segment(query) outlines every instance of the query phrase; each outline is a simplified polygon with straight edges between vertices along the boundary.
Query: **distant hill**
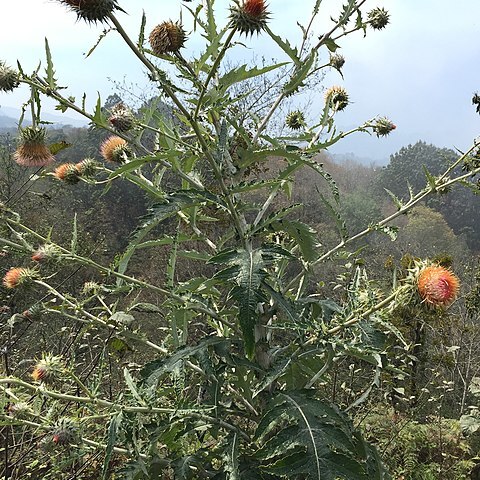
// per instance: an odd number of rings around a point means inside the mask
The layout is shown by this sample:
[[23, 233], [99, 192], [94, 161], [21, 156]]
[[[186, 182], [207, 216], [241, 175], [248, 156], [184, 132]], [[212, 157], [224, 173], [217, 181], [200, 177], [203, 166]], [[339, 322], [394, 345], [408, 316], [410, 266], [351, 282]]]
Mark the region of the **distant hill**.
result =
[[[69, 125], [73, 127], [84, 127], [88, 124], [87, 120], [81, 117], [74, 118], [72, 117], [44, 112], [42, 115], [42, 119], [49, 122], [52, 122], [52, 128], [60, 128]], [[0, 106], [0, 128], [1, 130], [16, 128], [17, 126], [21, 111], [17, 108], [2, 106]], [[26, 116], [25, 125], [30, 124]]]

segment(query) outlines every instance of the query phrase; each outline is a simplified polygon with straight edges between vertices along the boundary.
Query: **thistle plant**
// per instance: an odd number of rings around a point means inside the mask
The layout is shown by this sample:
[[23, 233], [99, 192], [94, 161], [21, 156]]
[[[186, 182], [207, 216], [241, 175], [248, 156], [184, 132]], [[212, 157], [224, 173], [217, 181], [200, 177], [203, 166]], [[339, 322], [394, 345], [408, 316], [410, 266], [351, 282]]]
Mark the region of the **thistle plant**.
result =
[[[83, 179], [100, 188], [119, 182], [131, 182], [148, 202], [148, 210], [129, 239], [126, 248], [107, 261], [82, 250], [76, 216], [69, 244], [53, 243], [50, 233], [32, 228], [9, 208], [0, 209], [1, 220], [7, 228], [0, 233], [0, 246], [37, 266], [12, 268], [3, 278], [5, 288], [17, 291], [27, 278], [42, 307], [42, 319], [30, 322], [62, 320], [72, 339], [68, 359], [48, 351], [38, 363], [31, 378], [16, 372], [0, 377], [0, 390], [6, 402], [28, 402], [20, 417], [3, 413], [3, 421], [23, 431], [45, 432], [54, 444], [48, 454], [55, 465], [73, 465], [103, 457], [100, 478], [114, 478], [337, 479], [390, 478], [374, 445], [367, 443], [349, 415], [393, 368], [389, 359], [411, 352], [398, 329], [390, 321], [393, 311], [411, 301], [445, 310], [458, 295], [459, 282], [451, 271], [432, 264], [383, 291], [373, 286], [366, 269], [357, 267], [345, 286], [343, 302], [324, 298], [317, 290], [323, 265], [340, 256], [355, 258], [349, 247], [376, 231], [396, 238], [391, 222], [433, 194], [476, 177], [480, 167], [458, 175], [456, 168], [467, 161], [475, 145], [438, 177], [427, 174], [425, 188], [404, 201], [392, 196], [397, 211], [349, 237], [340, 224], [338, 243], [329, 249], [322, 246], [321, 233], [297, 218], [298, 205], [278, 206], [278, 199], [288, 203], [297, 172], [304, 169], [326, 181], [332, 191], [325, 208], [338, 215], [338, 189], [316, 155], [349, 135], [369, 133], [383, 138], [396, 128], [386, 117], [376, 117], [345, 133], [335, 126], [336, 113], [349, 110], [350, 96], [342, 85], [326, 89], [322, 111], [310, 123], [302, 110], [291, 110], [283, 119], [293, 133], [288, 138], [271, 136], [270, 122], [319, 69], [342, 68], [344, 58], [333, 54], [344, 37], [359, 31], [380, 35], [390, 19], [385, 9], [367, 10], [368, 0], [350, 0], [337, 11], [326, 34], [313, 31], [320, 2], [312, 2], [312, 15], [302, 25], [298, 46], [269, 29], [276, 5], [258, 0], [231, 1], [229, 18], [220, 26], [214, 0], [206, 0], [196, 8], [184, 4], [183, 15], [190, 15], [206, 42], [200, 55], [187, 55], [189, 30], [167, 18], [146, 36], [143, 22], [138, 43], [129, 37], [115, 13], [122, 10], [117, 1], [61, 1], [82, 21], [112, 25], [104, 35], [118, 34], [125, 40], [125, 53], [134, 55], [168, 103], [171, 116], [158, 114], [155, 105], [139, 119], [122, 104], [107, 114], [98, 105], [93, 113], [64, 93], [56, 79], [48, 41], [46, 75], [18, 73], [18, 82], [29, 85], [33, 93], [29, 101], [36, 126], [41, 119], [41, 100], [45, 95], [57, 101], [60, 111], [74, 110], [110, 135], [98, 147], [98, 158], [65, 163], [40, 175], [73, 184]], [[287, 74], [281, 78], [277, 96], [266, 107], [261, 118], [243, 111], [244, 122], [238, 123], [238, 101], [231, 89], [249, 79], [262, 79], [286, 64], [274, 63], [260, 68], [243, 65], [223, 70], [233, 46], [255, 44], [257, 35], [267, 36], [287, 59]], [[327, 393], [336, 365], [353, 358], [362, 361], [371, 377], [365, 390], [356, 394], [349, 405], [335, 405]], [[17, 162], [44, 167], [53, 159], [37, 145], [47, 148], [44, 131], [37, 126], [21, 131], [21, 149], [35, 142], [35, 154], [17, 153]], [[88, 271], [92, 280], [69, 287], [55, 279], [64, 269], [75, 276], [80, 268]], [[94, 368], [86, 370], [81, 347], [91, 336]], [[251, 175], [276, 159], [279, 166], [273, 173]], [[58, 478], [58, 470], [50, 470], [42, 478]], [[56, 263], [40, 261], [53, 251]], [[162, 273], [162, 278], [148, 276], [152, 270]], [[191, 272], [190, 260], [200, 265]], [[141, 269], [132, 268], [140, 257]], [[152, 252], [147, 263], [143, 252]]]

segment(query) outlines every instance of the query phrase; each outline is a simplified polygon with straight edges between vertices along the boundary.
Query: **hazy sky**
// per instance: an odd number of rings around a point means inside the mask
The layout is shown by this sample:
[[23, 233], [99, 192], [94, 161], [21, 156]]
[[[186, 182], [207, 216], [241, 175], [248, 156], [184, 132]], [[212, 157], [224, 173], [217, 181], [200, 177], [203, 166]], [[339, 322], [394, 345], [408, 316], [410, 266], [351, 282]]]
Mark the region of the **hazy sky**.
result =
[[[391, 14], [391, 24], [383, 31], [369, 31], [366, 39], [359, 33], [341, 41], [341, 52], [346, 58], [343, 81], [337, 74], [329, 74], [319, 89], [318, 104], [313, 101], [312, 114], [320, 110], [323, 102], [322, 88], [337, 84], [345, 86], [353, 103], [338, 118], [338, 126], [348, 129], [376, 115], [387, 115], [397, 126], [397, 130], [387, 139], [358, 135], [335, 148], [335, 152], [354, 152], [357, 156], [383, 160], [404, 145], [421, 139], [439, 146], [466, 149], [480, 132], [480, 118], [471, 104], [472, 93], [480, 89], [479, 67], [480, 63], [480, 0], [367, 0], [368, 9], [383, 5]], [[143, 69], [114, 32], [110, 33], [91, 56], [85, 60], [84, 54], [93, 46], [104, 27], [77, 22], [75, 16], [54, 0], [17, 0], [13, 2], [2, 2], [0, 21], [0, 58], [13, 66], [18, 58], [26, 72], [32, 71], [44, 57], [44, 37], [48, 37], [58, 77], [62, 85], [68, 85], [67, 94], [80, 98], [85, 91], [90, 106], [95, 103], [97, 90], [104, 100], [114, 86], [108, 78], [144, 86], [147, 82]], [[147, 34], [157, 24], [168, 19], [177, 20], [182, 9], [180, 0], [120, 0], [120, 4], [129, 14], [117, 14], [130, 35], [136, 40], [143, 10], [147, 13]], [[298, 21], [304, 25], [315, 0], [270, 0], [271, 28], [294, 43], [299, 37]], [[267, 37], [254, 37], [245, 41], [246, 48], [237, 47], [235, 54], [250, 61], [254, 51], [257, 55], [276, 56]], [[331, 14], [335, 14], [343, 2], [337, 0], [323, 0], [323, 17], [315, 25], [315, 33], [324, 33]], [[23, 90], [10, 94], [0, 93], [0, 106], [19, 107], [28, 97], [28, 91]], [[184, 55], [188, 58], [190, 52], [199, 52], [202, 48], [200, 39], [193, 37], [187, 43]], [[229, 0], [216, 0], [220, 24], [228, 13]], [[187, 30], [191, 29], [190, 14], [183, 10], [183, 18]], [[187, 5], [196, 5], [200, 0], [195, 0]]]

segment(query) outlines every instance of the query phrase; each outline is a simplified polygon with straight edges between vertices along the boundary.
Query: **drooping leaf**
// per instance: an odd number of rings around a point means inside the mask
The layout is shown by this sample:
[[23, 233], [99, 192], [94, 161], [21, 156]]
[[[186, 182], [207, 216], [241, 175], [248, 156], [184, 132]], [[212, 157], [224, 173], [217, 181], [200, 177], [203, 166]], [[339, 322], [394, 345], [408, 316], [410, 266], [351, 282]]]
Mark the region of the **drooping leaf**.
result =
[[380, 465], [374, 458], [372, 461], [373, 450], [367, 449], [348, 417], [334, 406], [315, 398], [313, 390], [279, 392], [271, 401], [268, 410], [259, 423], [255, 438], [260, 447], [253, 455], [261, 462], [259, 468], [266, 472], [291, 478], [301, 475], [304, 479], [319, 480], [368, 480], [380, 470]]

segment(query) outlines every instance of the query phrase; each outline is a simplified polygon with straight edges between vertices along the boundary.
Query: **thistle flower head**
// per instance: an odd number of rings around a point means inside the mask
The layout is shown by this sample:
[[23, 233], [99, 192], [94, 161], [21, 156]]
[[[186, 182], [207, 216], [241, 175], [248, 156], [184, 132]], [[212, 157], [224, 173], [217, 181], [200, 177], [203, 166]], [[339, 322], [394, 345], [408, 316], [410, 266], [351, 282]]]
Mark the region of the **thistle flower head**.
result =
[[149, 43], [154, 54], [159, 56], [177, 52], [183, 47], [186, 40], [186, 33], [179, 22], [166, 21], [154, 27], [149, 36]]
[[107, 161], [113, 163], [120, 163], [126, 159], [131, 153], [130, 147], [129, 147], [127, 142], [123, 138], [116, 136], [110, 136], [103, 142], [100, 148], [100, 152], [102, 157]]
[[10, 269], [5, 275], [3, 279], [3, 286], [8, 289], [12, 289], [16, 288], [21, 285], [27, 283], [38, 276], [35, 270], [28, 268], [16, 267]]
[[87, 295], [94, 295], [98, 293], [102, 288], [103, 287], [99, 284], [93, 281], [88, 281], [90, 282], [85, 282], [85, 283], [82, 290], [82, 294]]
[[76, 13], [78, 20], [84, 20], [90, 23], [103, 22], [107, 22], [110, 14], [117, 10], [123, 11], [118, 5], [117, 0], [57, 0], [61, 3], [70, 8], [70, 10]]
[[331, 66], [339, 71], [341, 70], [345, 63], [345, 59], [343, 55], [339, 54], [331, 54], [330, 57], [330, 64]]
[[305, 118], [303, 112], [299, 110], [297, 110], [289, 113], [286, 118], [285, 122], [287, 126], [293, 130], [298, 130], [305, 126]]
[[325, 99], [328, 104], [336, 111], [341, 111], [345, 109], [349, 103], [349, 97], [347, 91], [343, 87], [339, 86], [333, 86], [327, 90], [325, 94]]
[[52, 428], [52, 440], [56, 445], [60, 445], [65, 446], [73, 443], [78, 440], [79, 434], [77, 423], [73, 419], [66, 417], [62, 417], [56, 421]]
[[40, 303], [36, 303], [30, 307], [26, 310], [22, 312], [22, 315], [30, 320], [36, 320], [40, 319], [43, 312], [44, 306]]
[[31, 374], [34, 381], [45, 382], [51, 381], [60, 375], [64, 371], [64, 367], [63, 362], [61, 356], [55, 356], [49, 353], [47, 353], [42, 356], [42, 359], [38, 361]]
[[270, 14], [267, 10], [267, 6], [264, 0], [242, 0], [242, 4], [238, 0], [234, 0], [234, 6], [230, 6], [230, 25], [236, 28], [239, 32], [248, 36], [262, 31], [266, 27]]
[[460, 283], [458, 278], [448, 269], [442, 266], [436, 265], [425, 266], [419, 271], [417, 279], [417, 286], [419, 294], [422, 299], [428, 306], [444, 308], [449, 306], [457, 297]]
[[113, 107], [111, 111], [111, 115], [109, 119], [110, 124], [119, 132], [125, 132], [131, 129], [134, 125], [135, 118], [131, 110], [122, 103], [119, 103]]
[[52, 244], [43, 244], [32, 254], [31, 259], [36, 262], [42, 262], [58, 258], [60, 251], [56, 245]]
[[9, 405], [7, 410], [9, 415], [16, 418], [25, 418], [29, 414], [33, 413], [32, 410], [26, 402], [17, 402]]
[[396, 129], [396, 125], [392, 122], [386, 117], [381, 117], [377, 119], [376, 120], [375, 122], [372, 126], [374, 132], [376, 133], [377, 137], [389, 135], [392, 131]]
[[97, 166], [97, 162], [93, 159], [89, 158], [85, 158], [85, 159], [75, 165], [76, 169], [78, 172], [80, 176], [88, 177], [92, 177], [95, 174]]
[[55, 170], [53, 174], [56, 178], [69, 184], [76, 184], [80, 180], [80, 176], [79, 172], [74, 164], [70, 163], [65, 163], [58, 166]]
[[46, 136], [46, 132], [45, 128], [33, 126], [29, 126], [21, 130], [20, 143], [14, 154], [15, 161], [20, 165], [31, 167], [39, 167], [48, 165], [54, 161], [54, 157], [45, 142]]
[[388, 11], [383, 8], [378, 7], [371, 10], [368, 14], [368, 21], [370, 25], [373, 29], [379, 30], [385, 28], [389, 21], [390, 17]]
[[18, 73], [17, 71], [9, 67], [2, 61], [0, 61], [0, 90], [5, 92], [12, 91], [19, 86]]

